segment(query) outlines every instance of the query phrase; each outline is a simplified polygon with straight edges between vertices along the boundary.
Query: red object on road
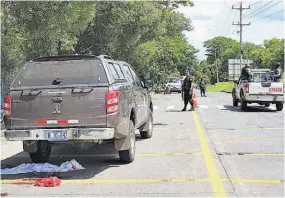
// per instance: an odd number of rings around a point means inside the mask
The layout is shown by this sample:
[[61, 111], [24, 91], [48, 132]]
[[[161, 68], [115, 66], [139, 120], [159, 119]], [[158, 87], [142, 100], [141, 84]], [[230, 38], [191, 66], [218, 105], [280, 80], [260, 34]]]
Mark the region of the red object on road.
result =
[[35, 185], [41, 187], [53, 187], [60, 186], [61, 182], [61, 180], [56, 177], [49, 177], [51, 178], [46, 178], [38, 179], [35, 181]]

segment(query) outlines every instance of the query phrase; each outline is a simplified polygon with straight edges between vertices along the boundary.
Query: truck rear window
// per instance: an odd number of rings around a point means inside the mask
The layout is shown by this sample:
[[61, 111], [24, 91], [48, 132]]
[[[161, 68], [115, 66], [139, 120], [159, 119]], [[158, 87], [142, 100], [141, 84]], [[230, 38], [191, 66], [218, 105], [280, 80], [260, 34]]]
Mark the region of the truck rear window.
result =
[[31, 62], [26, 64], [15, 79], [11, 87], [28, 86], [39, 86], [52, 85], [55, 78], [59, 78], [63, 81], [59, 85], [87, 84], [106, 83], [108, 82], [103, 66], [100, 60], [73, 60], [71, 61], [58, 61], [36, 62]]

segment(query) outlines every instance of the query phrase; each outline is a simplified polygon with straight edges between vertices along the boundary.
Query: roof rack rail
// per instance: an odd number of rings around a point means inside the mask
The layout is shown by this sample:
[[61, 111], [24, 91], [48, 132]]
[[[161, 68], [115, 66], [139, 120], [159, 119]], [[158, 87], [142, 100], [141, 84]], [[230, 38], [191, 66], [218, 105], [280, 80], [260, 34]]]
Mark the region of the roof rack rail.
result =
[[113, 58], [111, 56], [107, 55], [100, 55], [97, 57], [108, 59], [113, 60]]
[[97, 57], [93, 55], [83, 54], [65, 54], [63, 55], [58, 55], [52, 56], [40, 57], [32, 60], [36, 62], [47, 61], [59, 61], [76, 60], [89, 59], [93, 59]]

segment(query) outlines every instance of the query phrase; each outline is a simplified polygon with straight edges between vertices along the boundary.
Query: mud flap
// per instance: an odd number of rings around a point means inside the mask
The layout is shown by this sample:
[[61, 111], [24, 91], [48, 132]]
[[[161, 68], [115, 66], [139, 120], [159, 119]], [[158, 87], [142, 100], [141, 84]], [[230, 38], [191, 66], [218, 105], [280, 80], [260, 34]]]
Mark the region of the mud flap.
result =
[[149, 126], [150, 114], [151, 112], [152, 114], [151, 109], [149, 109], [147, 121], [138, 129], [141, 131], [149, 131]]
[[140, 131], [149, 131], [149, 120], [148, 118], [147, 122], [140, 127]]
[[[130, 136], [127, 136], [127, 137], [119, 139], [115, 139], [115, 149], [118, 151], [123, 150], [127, 150], [129, 149], [131, 145], [131, 141]], [[137, 128], [135, 131], [136, 135], [137, 133], [138, 135], [139, 131]]]
[[36, 152], [38, 148], [37, 146], [37, 144], [38, 146], [37, 141], [23, 141], [23, 150], [26, 152], [32, 153]]

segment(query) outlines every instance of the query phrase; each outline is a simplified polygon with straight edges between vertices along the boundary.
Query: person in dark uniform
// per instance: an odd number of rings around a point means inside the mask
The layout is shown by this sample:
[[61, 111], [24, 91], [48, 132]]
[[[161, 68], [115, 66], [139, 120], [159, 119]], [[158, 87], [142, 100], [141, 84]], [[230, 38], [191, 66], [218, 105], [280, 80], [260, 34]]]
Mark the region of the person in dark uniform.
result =
[[274, 82], [281, 82], [282, 80], [282, 71], [281, 64], [278, 62], [277, 62], [272, 66], [271, 71], [271, 75], [273, 79]]
[[246, 64], [245, 63], [245, 67], [242, 68], [241, 77], [240, 76], [241, 80], [246, 80], [251, 81], [252, 80], [252, 76], [250, 72], [251, 72], [250, 69], [250, 67]]
[[186, 111], [186, 109], [189, 101], [190, 105], [191, 103], [191, 107], [190, 111], [194, 111], [195, 110], [194, 107], [194, 102], [192, 98], [193, 90], [193, 79], [191, 75], [190, 77], [189, 71], [186, 71], [186, 76], [183, 82], [182, 87], [182, 98], [184, 102], [184, 109], [183, 107], [182, 111]]
[[203, 79], [204, 78], [201, 78], [199, 84], [201, 95], [202, 98], [203, 96], [206, 97], [205, 92], [205, 88], [206, 90], [205, 85], [205, 83]]

